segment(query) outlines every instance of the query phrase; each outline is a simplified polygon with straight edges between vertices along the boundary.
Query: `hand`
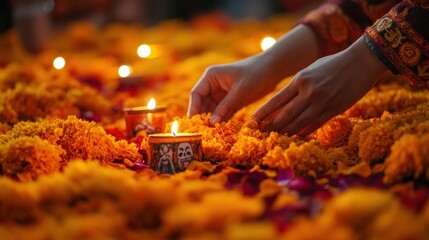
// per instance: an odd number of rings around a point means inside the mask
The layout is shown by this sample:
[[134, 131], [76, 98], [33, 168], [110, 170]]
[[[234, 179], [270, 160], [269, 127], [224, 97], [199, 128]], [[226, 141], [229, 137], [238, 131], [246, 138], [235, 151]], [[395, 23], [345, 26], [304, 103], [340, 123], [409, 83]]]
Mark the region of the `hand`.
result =
[[211, 122], [215, 123], [228, 120], [238, 110], [244, 106], [262, 97], [274, 89], [278, 79], [275, 75], [270, 75], [269, 64], [263, 59], [262, 55], [257, 55], [231, 64], [217, 65], [209, 67], [192, 90], [188, 112], [188, 116], [192, 116], [199, 113], [208, 112], [213, 112]]
[[379, 61], [366, 44], [362, 37], [347, 49], [334, 55], [329, 56], [319, 59], [308, 67], [296, 74], [291, 83], [279, 92], [255, 112], [254, 117], [258, 120], [268, 122], [264, 130], [286, 133], [291, 136], [297, 133], [301, 135], [307, 135], [314, 131], [330, 119], [335, 116], [345, 111], [366, 94], [372, 87], [382, 73], [386, 71], [386, 67]]
[[213, 66], [207, 69], [199, 81], [192, 90], [188, 112], [188, 116], [192, 116], [199, 113], [208, 112], [213, 112], [211, 122], [214, 123], [228, 120], [238, 110], [244, 106], [262, 97], [274, 89], [276, 84], [285, 77], [295, 73], [318, 58], [319, 54], [317, 36], [310, 28], [304, 25], [298, 25], [281, 38], [273, 47], [260, 54], [235, 63], [230, 64]]

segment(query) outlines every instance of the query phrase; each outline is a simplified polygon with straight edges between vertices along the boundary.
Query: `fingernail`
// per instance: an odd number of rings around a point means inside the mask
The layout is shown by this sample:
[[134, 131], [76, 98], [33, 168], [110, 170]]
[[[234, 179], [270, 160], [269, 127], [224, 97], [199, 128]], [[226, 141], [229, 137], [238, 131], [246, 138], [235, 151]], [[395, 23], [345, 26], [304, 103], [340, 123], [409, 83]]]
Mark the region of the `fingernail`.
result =
[[212, 124], [219, 123], [221, 121], [221, 117], [217, 115], [212, 115], [210, 119], [210, 121]]

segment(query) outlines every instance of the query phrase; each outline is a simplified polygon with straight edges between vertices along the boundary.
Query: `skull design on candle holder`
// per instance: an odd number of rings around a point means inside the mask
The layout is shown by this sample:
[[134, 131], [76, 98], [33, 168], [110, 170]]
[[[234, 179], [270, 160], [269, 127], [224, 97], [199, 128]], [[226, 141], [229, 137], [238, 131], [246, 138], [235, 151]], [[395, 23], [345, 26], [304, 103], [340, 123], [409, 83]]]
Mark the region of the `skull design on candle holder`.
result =
[[177, 154], [178, 164], [181, 170], [182, 169], [183, 170], [187, 168], [192, 160], [193, 156], [193, 151], [191, 146], [190, 143], [186, 142], [185, 142], [178, 144]]
[[148, 154], [149, 158], [149, 167], [160, 174], [173, 174], [179, 172], [184, 171], [188, 168], [192, 161], [202, 161], [203, 156], [202, 145], [202, 135], [197, 133], [178, 133], [174, 135], [170, 133], [160, 133], [156, 134], [151, 134], [148, 136], [149, 150]]

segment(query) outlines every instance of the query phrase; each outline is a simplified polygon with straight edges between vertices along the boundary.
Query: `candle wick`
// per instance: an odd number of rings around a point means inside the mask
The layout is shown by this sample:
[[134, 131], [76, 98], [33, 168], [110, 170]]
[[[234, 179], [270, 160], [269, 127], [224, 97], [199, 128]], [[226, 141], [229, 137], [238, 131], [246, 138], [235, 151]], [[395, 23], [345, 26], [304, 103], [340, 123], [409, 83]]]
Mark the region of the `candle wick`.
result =
[[176, 132], [172, 132], [173, 136], [176, 136]]

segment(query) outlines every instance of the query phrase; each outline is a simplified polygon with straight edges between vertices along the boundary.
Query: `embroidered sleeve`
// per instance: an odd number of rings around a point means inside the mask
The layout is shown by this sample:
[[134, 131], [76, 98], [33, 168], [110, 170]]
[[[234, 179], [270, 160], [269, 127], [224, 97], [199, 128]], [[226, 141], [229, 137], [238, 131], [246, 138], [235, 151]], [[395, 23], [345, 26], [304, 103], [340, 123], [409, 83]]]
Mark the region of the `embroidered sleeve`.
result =
[[376, 19], [382, 16], [398, 2], [394, 0], [354, 0], [329, 0], [322, 5], [322, 6], [306, 15], [299, 23], [305, 24], [313, 29], [320, 37], [319, 45], [323, 55], [331, 54], [342, 50], [346, 48], [350, 45], [362, 35], [366, 27], [371, 25]]
[[429, 86], [429, 0], [416, 0], [414, 1], [404, 1], [394, 7], [384, 16], [376, 22], [373, 26], [369, 27], [365, 30], [365, 37], [369, 45], [373, 44], [372, 51], [395, 73], [399, 73], [408, 77], [412, 86]]

